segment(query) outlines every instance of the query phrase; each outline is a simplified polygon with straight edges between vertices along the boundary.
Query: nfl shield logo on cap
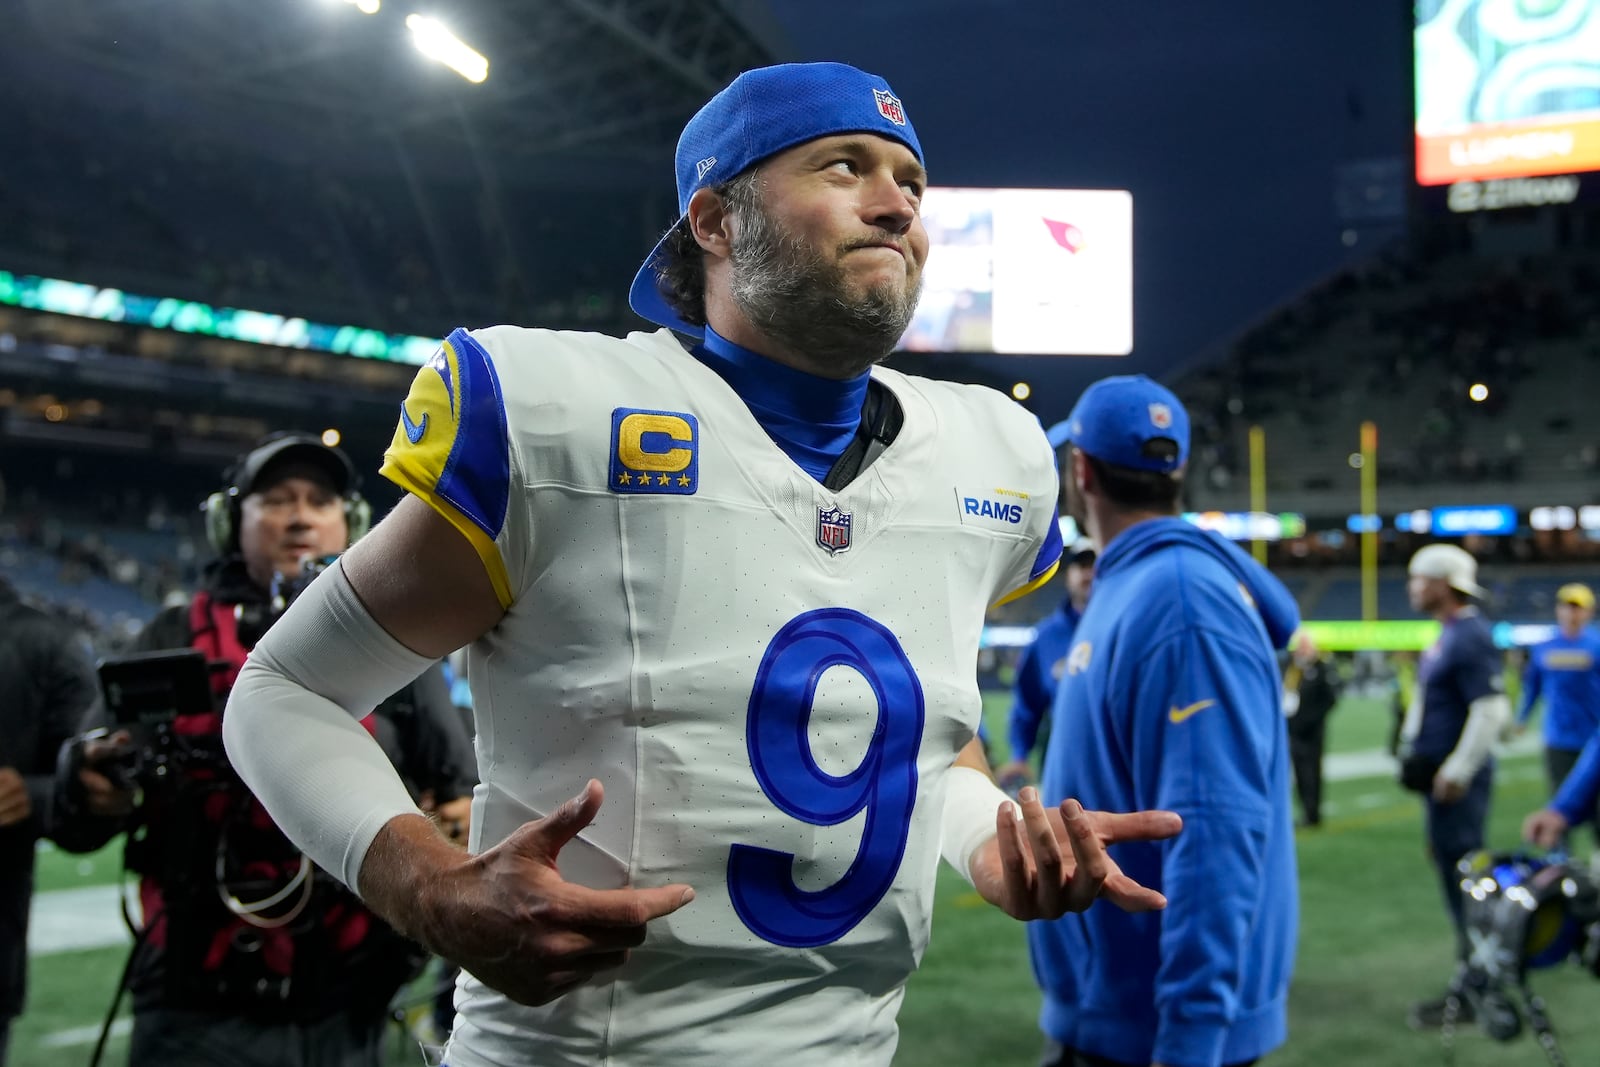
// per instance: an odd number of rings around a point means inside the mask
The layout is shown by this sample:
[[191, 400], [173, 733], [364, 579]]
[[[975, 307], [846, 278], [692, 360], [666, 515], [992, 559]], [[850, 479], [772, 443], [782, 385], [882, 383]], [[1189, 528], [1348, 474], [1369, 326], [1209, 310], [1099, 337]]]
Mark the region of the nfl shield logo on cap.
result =
[[1158, 429], [1169, 429], [1172, 424], [1172, 413], [1170, 407], [1163, 403], [1152, 403], [1148, 405], [1149, 416], [1152, 424]]
[[905, 116], [901, 100], [889, 91], [876, 89], [873, 90], [878, 110], [883, 117], [898, 126], [904, 126], [906, 122]]
[[832, 556], [850, 549], [851, 541], [852, 514], [837, 508], [818, 508], [816, 543]]

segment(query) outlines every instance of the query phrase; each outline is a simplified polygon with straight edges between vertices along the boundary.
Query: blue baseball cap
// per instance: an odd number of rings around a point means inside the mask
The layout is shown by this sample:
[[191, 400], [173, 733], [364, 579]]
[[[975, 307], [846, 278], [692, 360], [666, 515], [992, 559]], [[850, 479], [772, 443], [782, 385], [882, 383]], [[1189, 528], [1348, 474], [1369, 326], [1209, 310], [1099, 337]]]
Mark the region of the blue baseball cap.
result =
[[[1092, 384], [1080, 397], [1066, 421], [1051, 428], [1047, 435], [1058, 448], [1056, 430], [1061, 430], [1061, 443], [1069, 441], [1079, 450], [1103, 462], [1115, 466], [1164, 473], [1175, 472], [1187, 462], [1190, 446], [1189, 416], [1179, 399], [1169, 390], [1143, 375], [1107, 377]], [[1168, 459], [1145, 452], [1149, 441], [1164, 438], [1177, 444], [1176, 456]]]
[[[920, 143], [901, 102], [884, 79], [839, 62], [772, 65], [743, 73], [694, 114], [682, 132], [676, 150], [675, 163], [680, 221], [695, 191], [728, 182], [763, 160], [802, 143], [839, 133], [868, 132], [899, 141], [924, 163]], [[695, 337], [703, 336], [703, 327], [684, 322], [662, 296], [655, 264], [666, 242], [665, 236], [650, 253], [633, 281], [628, 297], [631, 308], [645, 319]]]

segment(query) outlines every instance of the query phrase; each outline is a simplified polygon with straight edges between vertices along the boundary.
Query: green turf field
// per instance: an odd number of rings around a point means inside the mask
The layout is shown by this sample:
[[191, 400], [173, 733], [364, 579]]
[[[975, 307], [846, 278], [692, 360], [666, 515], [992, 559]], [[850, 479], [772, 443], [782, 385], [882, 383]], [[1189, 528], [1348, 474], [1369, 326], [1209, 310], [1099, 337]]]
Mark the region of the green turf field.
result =
[[[1383, 777], [1330, 782], [1325, 827], [1299, 836], [1302, 895], [1302, 941], [1292, 1002], [1290, 1044], [1265, 1062], [1273, 1067], [1425, 1067], [1445, 1063], [1436, 1037], [1411, 1033], [1403, 1023], [1408, 1001], [1440, 992], [1451, 967], [1449, 928], [1424, 853], [1417, 802]], [[923, 969], [912, 979], [902, 1013], [899, 1063], [919, 1067], [1025, 1067], [1035, 1062], [1039, 1041], [1034, 1022], [1038, 1004], [1020, 926], [981, 903], [962, 881], [944, 870], [941, 874], [932, 941]], [[11, 1067], [71, 1067], [84, 1064], [125, 955], [119, 948], [38, 956], [33, 961], [31, 1007], [13, 1031]], [[1570, 964], [1559, 970], [1535, 972], [1534, 985], [1544, 995], [1570, 1060], [1576, 1065], [1600, 1062], [1600, 984]], [[1545, 798], [1535, 759], [1524, 756], [1503, 761], [1490, 842], [1501, 849], [1514, 846], [1521, 817]], [[1388, 736], [1388, 710], [1376, 701], [1349, 701], [1336, 711], [1330, 725], [1330, 752], [1356, 752], [1380, 747]], [[105, 883], [116, 876], [117, 853], [113, 850], [89, 858], [46, 853], [40, 863], [41, 890]], [[1547, 1062], [1528, 1037], [1500, 1046], [1469, 1030], [1456, 1042], [1456, 1067], [1516, 1067]], [[995, 696], [987, 707], [991, 736], [1003, 738], [1004, 696]], [[423, 1061], [415, 1052], [395, 1052], [390, 1063], [415, 1067]], [[106, 1062], [120, 1064], [126, 1039], [116, 1038]]]

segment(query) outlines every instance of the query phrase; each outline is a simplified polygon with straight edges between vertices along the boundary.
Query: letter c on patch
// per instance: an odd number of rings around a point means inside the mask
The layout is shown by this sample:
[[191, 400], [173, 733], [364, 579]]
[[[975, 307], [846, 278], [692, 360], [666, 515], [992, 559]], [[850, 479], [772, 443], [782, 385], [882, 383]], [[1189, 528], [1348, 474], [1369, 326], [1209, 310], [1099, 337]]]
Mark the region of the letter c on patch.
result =
[[626, 467], [636, 471], [675, 472], [682, 471], [690, 465], [694, 454], [690, 446], [693, 442], [693, 429], [685, 419], [671, 415], [632, 413], [623, 418], [618, 429], [618, 457]]

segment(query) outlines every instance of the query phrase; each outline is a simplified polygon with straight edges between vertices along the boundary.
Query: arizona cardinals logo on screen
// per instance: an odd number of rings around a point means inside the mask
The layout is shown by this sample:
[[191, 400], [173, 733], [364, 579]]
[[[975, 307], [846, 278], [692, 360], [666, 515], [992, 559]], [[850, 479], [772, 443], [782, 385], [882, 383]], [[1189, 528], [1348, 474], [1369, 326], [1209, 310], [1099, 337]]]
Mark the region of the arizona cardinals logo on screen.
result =
[[1083, 249], [1086, 243], [1085, 237], [1082, 230], [1076, 225], [1066, 222], [1043, 218], [1042, 220], [1048, 229], [1056, 243], [1069, 252], [1075, 254]]

